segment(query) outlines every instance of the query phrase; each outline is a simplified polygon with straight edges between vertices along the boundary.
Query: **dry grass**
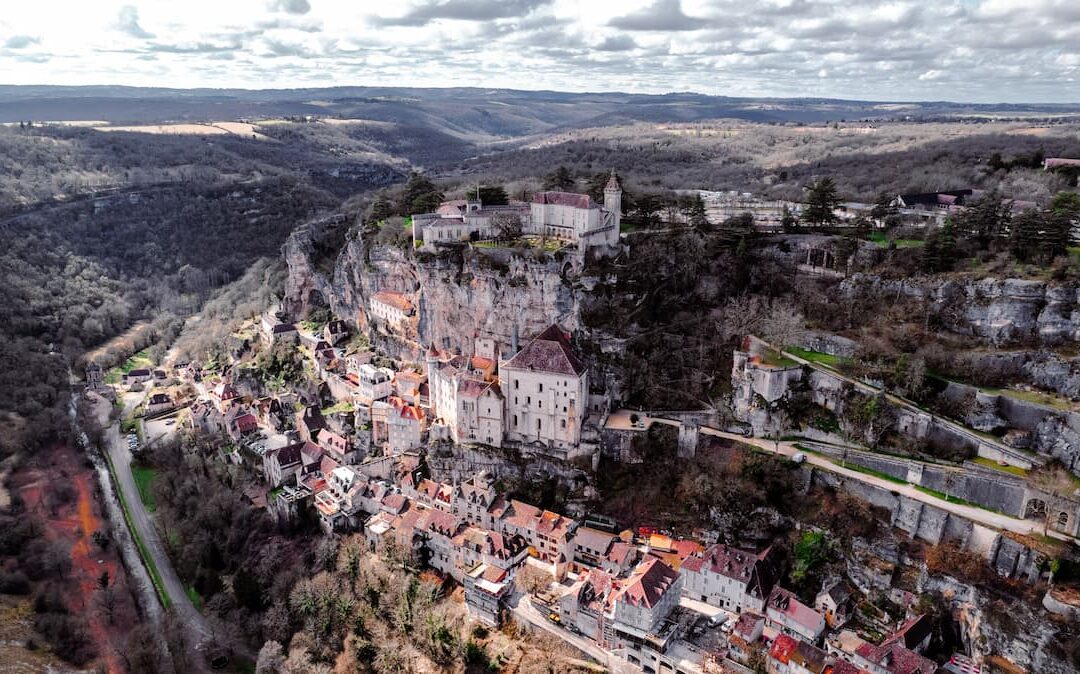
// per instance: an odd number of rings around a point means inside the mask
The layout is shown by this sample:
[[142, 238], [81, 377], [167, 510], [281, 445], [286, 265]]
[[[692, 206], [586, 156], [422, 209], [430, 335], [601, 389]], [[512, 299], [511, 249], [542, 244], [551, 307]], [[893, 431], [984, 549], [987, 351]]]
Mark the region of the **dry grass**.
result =
[[206, 124], [187, 123], [146, 125], [116, 126], [107, 125], [93, 127], [95, 131], [112, 132], [130, 132], [135, 133], [181, 135], [239, 135], [263, 139], [267, 138], [259, 132], [259, 127], [251, 123], [226, 121]]

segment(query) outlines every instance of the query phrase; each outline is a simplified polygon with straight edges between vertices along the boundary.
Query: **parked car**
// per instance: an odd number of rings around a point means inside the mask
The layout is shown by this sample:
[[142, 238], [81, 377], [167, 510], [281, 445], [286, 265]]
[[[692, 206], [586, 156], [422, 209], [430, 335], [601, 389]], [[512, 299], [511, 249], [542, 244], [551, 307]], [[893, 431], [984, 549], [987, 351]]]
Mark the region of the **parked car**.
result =
[[556, 613], [552, 612], [548, 614], [548, 619], [554, 623], [561, 624], [561, 617]]
[[802, 464], [806, 461], [806, 457], [805, 453], [801, 452], [797, 452], [793, 454], [791, 459], [794, 463], [798, 464]]
[[174, 418], [170, 418], [165, 421], [165, 425], [172, 425], [176, 423], [176, 419]]

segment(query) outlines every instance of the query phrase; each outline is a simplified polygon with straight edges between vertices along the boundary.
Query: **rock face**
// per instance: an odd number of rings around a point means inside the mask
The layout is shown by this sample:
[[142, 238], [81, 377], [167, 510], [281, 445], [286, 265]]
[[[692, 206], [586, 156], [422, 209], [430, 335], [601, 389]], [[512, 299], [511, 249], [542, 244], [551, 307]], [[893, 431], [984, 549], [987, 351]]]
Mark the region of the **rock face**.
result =
[[1080, 290], [1075, 283], [1057, 285], [1042, 281], [1011, 279], [956, 280], [924, 279], [890, 280], [867, 274], [855, 274], [841, 283], [841, 293], [865, 296], [903, 296], [930, 303], [930, 309], [948, 329], [958, 333], [974, 335], [995, 346], [1014, 344], [1058, 345], [1080, 341]]
[[974, 658], [985, 663], [1004, 661], [1025, 671], [1052, 674], [1072, 674], [1080, 671], [1073, 657], [1065, 649], [1074, 642], [1073, 628], [1057, 623], [1048, 613], [1025, 602], [1002, 598], [993, 598], [982, 590], [948, 577], [924, 575], [919, 580], [917, 591], [937, 594], [944, 599], [958, 625], [962, 641]]
[[415, 308], [415, 315], [403, 327], [390, 329], [379, 324], [376, 339], [385, 339], [379, 346], [403, 360], [420, 361], [427, 346], [472, 354], [477, 336], [494, 339], [496, 352], [509, 355], [516, 332], [521, 344], [554, 322], [571, 331], [578, 329], [582, 280], [578, 277], [576, 261], [546, 255], [518, 254], [505, 250], [456, 248], [444, 250], [437, 254], [417, 253], [386, 245], [377, 245], [355, 235], [348, 235], [329, 273], [313, 262], [327, 228], [316, 223], [298, 230], [287, 242], [284, 253], [290, 271], [285, 295], [288, 308], [298, 316], [317, 306], [328, 306], [338, 317], [353, 322], [359, 330], [372, 333], [371, 296], [380, 291], [394, 291], [407, 297]]

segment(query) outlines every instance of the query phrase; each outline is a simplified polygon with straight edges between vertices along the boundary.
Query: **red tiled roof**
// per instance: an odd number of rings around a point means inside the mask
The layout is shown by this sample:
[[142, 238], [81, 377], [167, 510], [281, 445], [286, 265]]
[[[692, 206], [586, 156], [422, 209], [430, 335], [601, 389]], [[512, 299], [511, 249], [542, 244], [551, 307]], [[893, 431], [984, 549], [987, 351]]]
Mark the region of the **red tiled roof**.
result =
[[402, 294], [394, 291], [378, 291], [372, 297], [372, 301], [377, 301], [381, 303], [395, 308], [406, 313], [412, 311], [412, 302]]
[[651, 608], [657, 604], [678, 579], [680, 574], [657, 558], [651, 558], [639, 565], [621, 587], [618, 592], [617, 599], [621, 599], [632, 605]]
[[788, 664], [792, 655], [796, 652], [798, 643], [795, 639], [788, 635], [784, 634], [780, 634], [774, 639], [769, 653], [770, 657], [784, 664]]
[[811, 608], [800, 602], [793, 593], [777, 585], [768, 597], [767, 608], [775, 610], [799, 625], [811, 629], [816, 629], [820, 624], [822, 619], [821, 615]]
[[506, 363], [506, 367], [527, 370], [532, 370], [570, 375], [579, 375], [585, 372], [586, 366], [575, 354], [568, 337], [558, 325], [554, 324], [532, 340]]
[[856, 651], [856, 655], [870, 662], [883, 667], [891, 674], [933, 674], [937, 669], [937, 665], [932, 661], [905, 647], [898, 641], [886, 642], [881, 645], [866, 643], [860, 645]]

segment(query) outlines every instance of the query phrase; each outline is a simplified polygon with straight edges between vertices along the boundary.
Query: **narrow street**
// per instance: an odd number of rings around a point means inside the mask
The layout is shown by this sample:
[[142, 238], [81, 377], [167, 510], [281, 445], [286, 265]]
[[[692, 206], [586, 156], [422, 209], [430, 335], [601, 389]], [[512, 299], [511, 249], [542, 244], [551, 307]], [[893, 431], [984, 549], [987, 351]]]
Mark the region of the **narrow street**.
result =
[[520, 592], [515, 592], [510, 601], [510, 608], [515, 617], [544, 631], [550, 633], [595, 661], [608, 668], [615, 674], [629, 674], [641, 670], [607, 652], [592, 640], [574, 633], [563, 627], [554, 624], [548, 619], [546, 611], [542, 611], [532, 604], [531, 599]]

